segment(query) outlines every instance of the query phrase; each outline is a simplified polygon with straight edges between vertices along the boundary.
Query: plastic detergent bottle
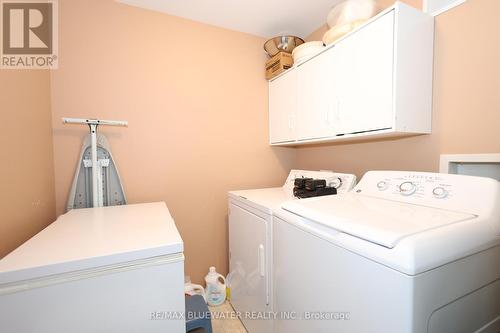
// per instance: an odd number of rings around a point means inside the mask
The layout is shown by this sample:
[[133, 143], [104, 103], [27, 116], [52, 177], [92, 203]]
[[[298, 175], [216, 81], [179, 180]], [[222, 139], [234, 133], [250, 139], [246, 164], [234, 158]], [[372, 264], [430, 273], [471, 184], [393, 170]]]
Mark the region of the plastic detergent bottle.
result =
[[206, 287], [206, 298], [208, 305], [212, 306], [216, 306], [220, 305], [225, 301], [226, 295], [226, 281], [223, 275], [217, 273], [215, 267], [210, 267], [208, 273], [205, 277]]
[[192, 283], [190, 278], [191, 277], [187, 276], [185, 278], [184, 293], [191, 296], [198, 295], [202, 296], [206, 303], [206, 296], [205, 289], [200, 285]]
[[226, 299], [230, 301], [231, 301], [231, 286], [233, 274], [235, 272], [232, 272], [228, 274], [226, 278]]

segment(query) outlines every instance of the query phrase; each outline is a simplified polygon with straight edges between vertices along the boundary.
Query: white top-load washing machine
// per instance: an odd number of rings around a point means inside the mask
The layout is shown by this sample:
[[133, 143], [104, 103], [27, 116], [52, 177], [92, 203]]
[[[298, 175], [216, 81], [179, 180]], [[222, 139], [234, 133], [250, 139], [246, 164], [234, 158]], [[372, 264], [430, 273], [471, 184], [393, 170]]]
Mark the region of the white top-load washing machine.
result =
[[229, 192], [229, 254], [230, 266], [229, 281], [231, 285], [231, 302], [236, 311], [240, 312], [242, 321], [249, 333], [264, 333], [273, 331], [272, 313], [273, 309], [272, 252], [272, 218], [273, 210], [280, 209], [281, 204], [287, 201], [296, 199], [293, 194], [294, 180], [302, 177], [307, 178], [326, 179], [327, 185], [336, 187], [338, 194], [346, 193], [354, 187], [356, 179], [355, 175], [336, 173], [329, 171], [315, 171], [291, 170], [285, 182], [282, 187], [234, 191]]
[[351, 192], [341, 197], [334, 196], [286, 202], [283, 206], [284, 210], [275, 212], [274, 249], [276, 308], [279, 312], [295, 312], [297, 320], [277, 320], [276, 332], [413, 333], [443, 333], [500, 332], [500, 186], [498, 181], [488, 178], [432, 173], [387, 171], [373, 171], [367, 173]]
[[72, 210], [62, 216], [0, 261], [0, 333], [64, 333], [159, 332], [185, 332], [184, 310], [184, 267], [183, 242], [164, 202]]

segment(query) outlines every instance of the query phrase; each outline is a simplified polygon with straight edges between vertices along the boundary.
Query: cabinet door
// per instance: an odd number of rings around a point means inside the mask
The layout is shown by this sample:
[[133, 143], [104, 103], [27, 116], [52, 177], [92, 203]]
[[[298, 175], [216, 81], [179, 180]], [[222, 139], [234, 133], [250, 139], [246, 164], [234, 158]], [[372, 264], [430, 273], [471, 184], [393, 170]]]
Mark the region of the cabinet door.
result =
[[394, 122], [393, 107], [393, 74], [394, 52], [394, 12], [390, 12], [338, 43], [333, 49], [336, 54], [333, 60], [332, 70], [335, 80], [335, 90], [339, 96], [335, 106], [339, 123], [337, 134], [348, 134], [383, 129], [392, 127]]
[[297, 91], [298, 95], [297, 124], [297, 135], [299, 140], [316, 139], [334, 135], [332, 124], [333, 108], [331, 94], [333, 93], [332, 88], [332, 75], [331, 71], [332, 63], [332, 58], [334, 50], [331, 49], [304, 63], [297, 68], [297, 73], [298, 87]]
[[292, 141], [296, 140], [295, 120], [297, 104], [297, 76], [295, 68], [289, 71], [273, 81], [269, 82], [269, 114], [270, 136], [270, 144]]

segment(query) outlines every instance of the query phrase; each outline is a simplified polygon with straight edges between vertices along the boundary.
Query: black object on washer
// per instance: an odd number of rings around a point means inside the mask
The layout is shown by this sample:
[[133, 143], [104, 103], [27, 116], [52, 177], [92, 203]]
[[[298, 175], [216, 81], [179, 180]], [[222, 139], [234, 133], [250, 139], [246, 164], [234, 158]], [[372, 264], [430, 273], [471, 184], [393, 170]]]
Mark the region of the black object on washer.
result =
[[294, 179], [294, 185], [293, 192], [294, 196], [300, 198], [305, 198], [337, 194], [337, 189], [333, 187], [326, 186], [326, 179], [298, 178]]

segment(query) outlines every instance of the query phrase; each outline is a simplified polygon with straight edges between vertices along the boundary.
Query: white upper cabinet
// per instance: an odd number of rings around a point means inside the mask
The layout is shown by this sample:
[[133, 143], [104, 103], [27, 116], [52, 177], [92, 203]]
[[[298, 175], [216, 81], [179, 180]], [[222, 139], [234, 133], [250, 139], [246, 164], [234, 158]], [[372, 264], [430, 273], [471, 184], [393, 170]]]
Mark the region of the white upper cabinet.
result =
[[334, 134], [332, 123], [332, 107], [329, 97], [333, 90], [331, 74], [331, 67], [333, 64], [330, 53], [325, 52], [321, 54], [313, 61], [306, 62], [297, 68], [297, 102], [298, 106], [297, 113], [297, 139], [301, 140], [318, 139], [330, 136]]
[[338, 134], [347, 134], [391, 128], [393, 123], [392, 96], [393, 84], [394, 12], [391, 12], [365, 27], [350, 37], [339, 42], [331, 51], [339, 55], [334, 59], [334, 75], [338, 92], [338, 102], [337, 114], [341, 122]]
[[269, 82], [269, 109], [273, 112], [269, 112], [270, 134], [270, 142], [272, 143], [293, 142], [296, 138], [295, 122], [296, 124], [297, 96], [297, 75], [296, 71], [288, 71], [280, 77], [280, 80], [276, 80]]
[[430, 133], [431, 129], [433, 39], [433, 18], [413, 8], [397, 2], [394, 6], [381, 13], [360, 28], [341, 39], [313, 58], [294, 67], [269, 83], [270, 143], [280, 145], [294, 145], [308, 143], [420, 134]]

